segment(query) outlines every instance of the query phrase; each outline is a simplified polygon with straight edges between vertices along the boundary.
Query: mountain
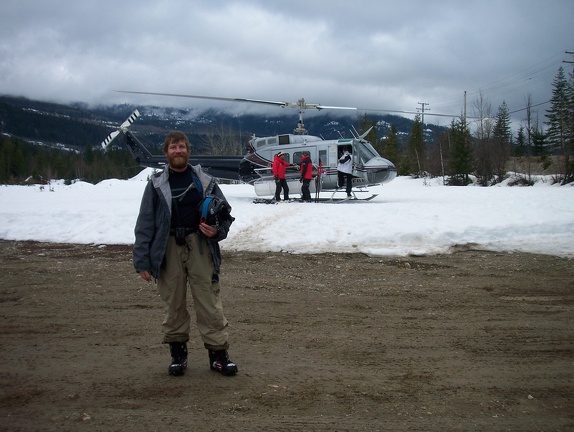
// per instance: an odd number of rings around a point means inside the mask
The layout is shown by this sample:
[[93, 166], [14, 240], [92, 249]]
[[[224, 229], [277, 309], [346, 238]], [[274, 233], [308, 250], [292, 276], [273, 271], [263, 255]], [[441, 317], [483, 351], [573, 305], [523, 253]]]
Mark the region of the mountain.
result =
[[[261, 136], [291, 133], [296, 125], [298, 118], [297, 112], [281, 110], [271, 111], [267, 114], [256, 115], [252, 114], [235, 115], [212, 109], [201, 111], [169, 107], [121, 105], [92, 107], [79, 103], [67, 105], [16, 97], [0, 96], [0, 132], [21, 138], [28, 141], [80, 150], [98, 145], [137, 108], [142, 115], [131, 128], [140, 134], [142, 141], [153, 150], [158, 150], [167, 131], [176, 129], [184, 131], [189, 137], [195, 149], [200, 153], [205, 149], [206, 135], [213, 134], [218, 130], [231, 131], [241, 142], [241, 148], [253, 134]], [[333, 112], [323, 110], [319, 112], [306, 111], [304, 119], [305, 125], [310, 134], [321, 136], [326, 139], [350, 138], [353, 130], [359, 130], [365, 114]], [[412, 120], [394, 115], [368, 114], [368, 121], [376, 123], [377, 136], [381, 138], [387, 135], [393, 123], [396, 128], [399, 136], [406, 140], [412, 128]], [[446, 128], [426, 123], [424, 132], [431, 143], [435, 135], [443, 132]]]

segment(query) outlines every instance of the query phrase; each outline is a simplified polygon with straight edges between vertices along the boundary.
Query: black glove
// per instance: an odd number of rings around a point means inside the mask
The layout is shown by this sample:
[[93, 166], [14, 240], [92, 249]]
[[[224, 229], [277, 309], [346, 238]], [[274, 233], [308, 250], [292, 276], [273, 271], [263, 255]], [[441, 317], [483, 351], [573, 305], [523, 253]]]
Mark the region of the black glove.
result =
[[278, 183], [280, 182], [279, 178], [276, 174], [276, 176], [274, 176], [275, 182]]
[[303, 177], [300, 177], [299, 180], [300, 183], [304, 182], [303, 181]]

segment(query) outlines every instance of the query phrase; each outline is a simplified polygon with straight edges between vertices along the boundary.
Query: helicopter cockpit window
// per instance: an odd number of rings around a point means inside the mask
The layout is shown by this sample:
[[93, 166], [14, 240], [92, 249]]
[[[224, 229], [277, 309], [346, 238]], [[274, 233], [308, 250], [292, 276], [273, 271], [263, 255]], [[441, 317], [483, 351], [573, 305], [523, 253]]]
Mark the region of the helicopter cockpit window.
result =
[[[369, 142], [360, 142], [353, 146], [355, 153], [355, 157], [359, 157], [360, 161], [365, 163], [373, 158], [378, 156], [376, 151]], [[358, 160], [354, 162], [359, 162]]]

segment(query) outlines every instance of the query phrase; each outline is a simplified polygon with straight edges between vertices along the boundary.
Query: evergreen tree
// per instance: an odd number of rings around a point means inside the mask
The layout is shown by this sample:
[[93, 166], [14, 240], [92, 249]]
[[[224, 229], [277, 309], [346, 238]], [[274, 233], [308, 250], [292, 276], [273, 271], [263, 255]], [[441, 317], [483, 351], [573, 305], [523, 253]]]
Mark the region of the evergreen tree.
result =
[[450, 175], [449, 184], [454, 185], [466, 185], [470, 183], [469, 175], [473, 170], [473, 154], [471, 144], [471, 136], [467, 125], [462, 117], [451, 122], [450, 133], [450, 160], [449, 169]]
[[533, 155], [539, 157], [541, 160], [548, 157], [547, 147], [546, 140], [547, 142], [547, 137], [543, 130], [538, 128], [533, 129], [531, 134]]
[[574, 174], [574, 160], [573, 156], [574, 148], [574, 69], [569, 75], [569, 79], [567, 89], [567, 102], [568, 106], [567, 115], [567, 147], [568, 159], [566, 162], [567, 168], [567, 172], [566, 176], [569, 182]]
[[94, 183], [109, 178], [118, 178], [123, 179], [132, 177], [139, 172], [142, 168], [134, 166], [134, 162], [127, 150], [117, 148], [107, 152], [95, 151], [88, 151], [82, 154], [71, 151], [35, 145], [20, 139], [0, 136], [0, 184], [14, 184], [23, 183], [28, 177], [32, 176], [34, 180], [46, 182], [55, 179], [62, 179], [68, 182], [79, 179]]
[[572, 89], [573, 83], [572, 74], [568, 82], [564, 74], [564, 70], [561, 66], [552, 84], [553, 88], [550, 108], [547, 111], [547, 142], [553, 148], [559, 150], [562, 161], [562, 168], [561, 179], [563, 184], [574, 180], [574, 172], [570, 162], [572, 150], [574, 147], [574, 138], [572, 121], [574, 108], [574, 99], [572, 95], [573, 91]]
[[503, 101], [498, 110], [493, 129], [493, 159], [495, 173], [497, 177], [498, 182], [502, 181], [506, 172], [506, 164], [510, 156], [512, 140], [512, 135], [510, 123], [510, 117], [507, 105], [505, 101]]
[[9, 168], [10, 163], [9, 159], [11, 154], [12, 141], [8, 139], [0, 140], [0, 183], [4, 184], [8, 182], [10, 169]]
[[399, 172], [401, 172], [400, 167], [401, 153], [398, 145], [397, 132], [396, 126], [393, 124], [391, 124], [389, 134], [383, 146], [382, 147], [381, 156], [388, 159], [396, 165]]
[[525, 133], [524, 126], [520, 126], [518, 130], [514, 149], [514, 155], [518, 157], [525, 156], [527, 153], [526, 145], [527, 146]]

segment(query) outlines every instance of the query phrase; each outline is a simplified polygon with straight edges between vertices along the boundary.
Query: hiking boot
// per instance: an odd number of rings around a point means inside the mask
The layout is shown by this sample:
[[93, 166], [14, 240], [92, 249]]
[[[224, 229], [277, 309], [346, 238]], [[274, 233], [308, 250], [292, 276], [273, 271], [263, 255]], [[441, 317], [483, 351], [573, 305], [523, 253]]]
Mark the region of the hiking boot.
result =
[[184, 374], [187, 367], [187, 360], [188, 352], [186, 343], [176, 342], [170, 342], [171, 363], [168, 369], [169, 374], [173, 376], [180, 376]]
[[227, 350], [216, 350], [218, 351], [209, 350], [210, 369], [218, 372], [224, 375], [229, 376], [233, 375], [238, 372], [237, 365], [233, 362], [229, 360]]

